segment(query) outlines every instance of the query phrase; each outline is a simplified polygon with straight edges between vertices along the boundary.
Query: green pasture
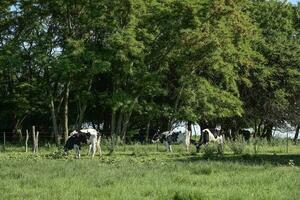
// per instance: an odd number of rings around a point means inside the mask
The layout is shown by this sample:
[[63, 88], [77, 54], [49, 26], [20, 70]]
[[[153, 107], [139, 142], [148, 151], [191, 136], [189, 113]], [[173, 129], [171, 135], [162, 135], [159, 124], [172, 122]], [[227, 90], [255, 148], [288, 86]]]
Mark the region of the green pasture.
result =
[[197, 155], [193, 146], [189, 153], [185, 151], [182, 145], [175, 145], [172, 153], [166, 152], [161, 144], [143, 145], [119, 145], [113, 155], [108, 155], [107, 145], [103, 145], [104, 154], [100, 159], [98, 155], [91, 160], [87, 155], [87, 147], [83, 147], [81, 160], [74, 159], [74, 152], [70, 152], [68, 156], [63, 156], [57, 146], [41, 145], [38, 154], [24, 153], [24, 147], [7, 145], [4, 151], [0, 151], [0, 199], [104, 199], [169, 199], [180, 200], [187, 199], [191, 200], [198, 199], [263, 199], [300, 199], [300, 146], [289, 144], [288, 153], [286, 151], [286, 141], [276, 141], [272, 143], [257, 142], [255, 152], [253, 143], [249, 144], [237, 143], [226, 143], [223, 154], [218, 154], [214, 146], [208, 147], [209, 151], [203, 149]]

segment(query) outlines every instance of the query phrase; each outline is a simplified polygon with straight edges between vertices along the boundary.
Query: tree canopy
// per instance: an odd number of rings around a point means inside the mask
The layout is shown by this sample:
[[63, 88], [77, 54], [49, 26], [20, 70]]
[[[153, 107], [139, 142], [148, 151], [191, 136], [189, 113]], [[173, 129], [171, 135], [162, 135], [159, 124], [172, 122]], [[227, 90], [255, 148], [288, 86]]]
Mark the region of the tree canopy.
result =
[[180, 120], [202, 123], [204, 122], [221, 123], [227, 126], [254, 126], [260, 128], [277, 126], [287, 121], [295, 125], [299, 124], [300, 86], [300, 7], [283, 1], [269, 0], [130, 0], [109, 1], [86, 0], [2, 0], [0, 6], [0, 130], [14, 130], [28, 128], [33, 124], [66, 139], [69, 129], [81, 127], [83, 123], [89, 123], [98, 128], [103, 125], [104, 133], [109, 136], [125, 138], [128, 130], [144, 130], [144, 134], [149, 135], [149, 129], [168, 129], [173, 122]]

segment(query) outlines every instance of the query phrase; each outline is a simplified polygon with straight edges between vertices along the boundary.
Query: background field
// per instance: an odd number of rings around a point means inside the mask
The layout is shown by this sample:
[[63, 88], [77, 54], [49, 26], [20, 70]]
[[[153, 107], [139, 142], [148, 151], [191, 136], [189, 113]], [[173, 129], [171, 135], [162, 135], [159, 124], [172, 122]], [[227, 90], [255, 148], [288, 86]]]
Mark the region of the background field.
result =
[[193, 148], [189, 154], [184, 151], [182, 146], [174, 146], [174, 153], [164, 152], [163, 146], [149, 145], [139, 145], [119, 146], [114, 155], [108, 157], [106, 148], [104, 146], [104, 154], [101, 158], [97, 156], [92, 160], [86, 156], [86, 146], [82, 154], [82, 159], [78, 160], [74, 159], [74, 155], [71, 151], [68, 156], [62, 156], [56, 147], [43, 146], [38, 154], [24, 153], [24, 147], [7, 146], [5, 152], [0, 152], [0, 199], [232, 199], [300, 199], [300, 146], [290, 145], [288, 155], [283, 141], [275, 144], [264, 144], [259, 146], [256, 155], [252, 144], [245, 145], [242, 154], [235, 154], [229, 144], [226, 145], [224, 155], [218, 155], [212, 151], [196, 154]]

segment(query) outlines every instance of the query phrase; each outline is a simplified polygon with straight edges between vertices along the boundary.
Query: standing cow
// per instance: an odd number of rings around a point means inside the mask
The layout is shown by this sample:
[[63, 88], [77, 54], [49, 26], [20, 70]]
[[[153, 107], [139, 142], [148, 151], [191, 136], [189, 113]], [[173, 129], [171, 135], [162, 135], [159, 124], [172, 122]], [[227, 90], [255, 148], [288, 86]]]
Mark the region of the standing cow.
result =
[[183, 143], [187, 151], [189, 150], [190, 140], [190, 131], [189, 131], [184, 127], [178, 127], [170, 131], [168, 131], [161, 133], [158, 131], [153, 137], [152, 142], [155, 143], [159, 141], [164, 144], [167, 150], [168, 151], [172, 152], [172, 144], [176, 144]]
[[66, 153], [69, 150], [74, 149], [76, 156], [76, 158], [80, 158], [80, 154], [81, 144], [89, 144], [89, 153], [87, 153], [93, 157], [91, 158], [93, 158], [95, 154], [97, 149], [98, 149], [100, 157], [102, 154], [100, 144], [101, 136], [99, 132], [97, 130], [93, 129], [83, 129], [79, 130], [72, 131], [66, 143], [64, 149]]
[[239, 133], [243, 138], [245, 142], [249, 142], [251, 137], [251, 135], [255, 134], [254, 133], [254, 129], [252, 128], [241, 128], [239, 131]]
[[194, 143], [196, 147], [197, 152], [201, 151], [200, 150], [201, 145], [205, 144], [206, 146], [211, 142], [219, 144], [223, 149], [224, 141], [224, 136], [220, 134], [219, 136], [218, 134], [214, 135], [209, 129], [204, 129], [202, 132], [202, 134], [198, 142]]

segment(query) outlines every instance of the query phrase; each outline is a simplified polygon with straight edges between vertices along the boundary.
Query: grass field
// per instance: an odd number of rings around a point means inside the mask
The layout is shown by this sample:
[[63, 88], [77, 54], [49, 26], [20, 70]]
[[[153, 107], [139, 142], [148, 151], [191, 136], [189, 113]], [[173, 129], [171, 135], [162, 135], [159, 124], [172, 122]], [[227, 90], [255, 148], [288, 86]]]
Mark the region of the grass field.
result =
[[168, 199], [181, 200], [186, 199], [190, 200], [203, 199], [265, 199], [300, 199], [300, 146], [290, 145], [288, 154], [284, 142], [279, 143], [273, 144], [258, 144], [255, 155], [253, 145], [243, 145], [243, 151], [238, 154], [227, 144], [223, 156], [210, 152], [203, 152], [196, 154], [193, 148], [189, 154], [185, 152], [182, 146], [175, 146], [172, 153], [164, 152], [163, 146], [159, 145], [158, 150], [156, 145], [137, 145], [119, 146], [115, 153], [111, 156], [106, 155], [107, 151], [104, 146], [104, 154], [101, 158], [97, 156], [92, 160], [86, 156], [87, 147], [83, 147], [82, 159], [78, 160], [74, 159], [74, 153], [70, 152], [69, 156], [61, 156], [56, 147], [41, 147], [39, 154], [24, 153], [24, 147], [7, 146], [5, 152], [0, 152], [0, 199], [90, 199]]

